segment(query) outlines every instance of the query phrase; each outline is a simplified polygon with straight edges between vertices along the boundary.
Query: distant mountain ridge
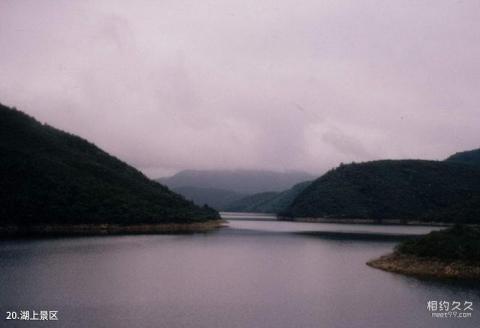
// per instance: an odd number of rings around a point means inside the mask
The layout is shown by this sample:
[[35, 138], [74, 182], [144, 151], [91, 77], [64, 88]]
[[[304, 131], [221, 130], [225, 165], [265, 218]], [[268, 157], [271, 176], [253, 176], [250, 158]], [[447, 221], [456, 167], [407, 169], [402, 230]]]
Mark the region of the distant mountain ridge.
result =
[[303, 172], [292, 171], [282, 172], [255, 170], [184, 170], [170, 177], [160, 178], [156, 180], [172, 188], [183, 187], [191, 187], [208, 188], [228, 190], [244, 194], [251, 194], [270, 191], [283, 191], [290, 188], [297, 183], [314, 179], [313, 175]]
[[270, 213], [265, 208], [277, 195], [278, 197], [279, 192], [263, 192], [247, 196], [229, 204], [227, 206], [224, 211], [231, 212], [249, 212]]
[[297, 184], [291, 188], [281, 192], [269, 192], [254, 194], [240, 199], [231, 203], [226, 207], [225, 211], [270, 213], [279, 213], [284, 211], [303, 190], [311, 184], [311, 181], [306, 181]]
[[[289, 189], [300, 182], [313, 179], [315, 177], [307, 173], [292, 171], [282, 172], [255, 170], [186, 170], [178, 173], [173, 176], [164, 178], [160, 178], [156, 180], [168, 186], [188, 199], [193, 201], [198, 205], [206, 204], [218, 210], [227, 210], [232, 208], [236, 208], [240, 211], [246, 211], [245, 208], [253, 208], [252, 204], [248, 204], [256, 197], [262, 197], [254, 194], [268, 193], [271, 195], [274, 193], [281, 193]], [[262, 210], [258, 208], [261, 212], [274, 207], [266, 207]], [[236, 203], [245, 198], [248, 198], [242, 203]], [[251, 195], [253, 198], [248, 200]]]
[[103, 151], [91, 143], [79, 137], [40, 123], [24, 113], [0, 104], [0, 224], [18, 224], [23, 225], [53, 223], [67, 224], [94, 223], [136, 224], [145, 223], [187, 223], [220, 218], [216, 211], [207, 207], [199, 207], [156, 182], [152, 181], [132, 167]]
[[247, 196], [245, 194], [239, 193], [229, 190], [210, 188], [205, 188], [186, 186], [179, 187], [171, 187], [172, 190], [182, 195], [187, 199], [192, 201], [199, 206], [207, 205], [214, 208], [218, 210], [225, 210], [231, 203], [243, 198]]

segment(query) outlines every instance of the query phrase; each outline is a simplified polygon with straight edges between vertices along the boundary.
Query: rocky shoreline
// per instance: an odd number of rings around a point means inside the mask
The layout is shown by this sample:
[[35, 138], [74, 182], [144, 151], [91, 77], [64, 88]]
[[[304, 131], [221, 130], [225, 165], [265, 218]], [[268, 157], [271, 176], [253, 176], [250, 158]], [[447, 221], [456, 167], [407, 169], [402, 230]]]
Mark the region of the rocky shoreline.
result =
[[101, 235], [141, 234], [182, 234], [208, 232], [218, 229], [226, 225], [226, 220], [211, 220], [202, 222], [180, 223], [139, 224], [131, 225], [109, 224], [75, 224], [71, 225], [63, 224], [51, 224], [28, 226], [28, 227], [12, 225], [0, 227], [0, 237], [8, 238], [38, 236], [78, 236]]
[[480, 263], [457, 260], [448, 260], [410, 255], [403, 254], [395, 252], [367, 262], [368, 266], [386, 271], [408, 275], [427, 278], [466, 280], [480, 280]]

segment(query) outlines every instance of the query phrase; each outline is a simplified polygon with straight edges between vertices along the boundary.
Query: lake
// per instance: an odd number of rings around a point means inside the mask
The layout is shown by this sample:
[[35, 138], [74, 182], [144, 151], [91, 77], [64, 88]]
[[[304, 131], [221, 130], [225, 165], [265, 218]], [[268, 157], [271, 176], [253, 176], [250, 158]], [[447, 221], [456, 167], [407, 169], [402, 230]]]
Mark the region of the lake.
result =
[[[421, 234], [437, 228], [414, 226], [394, 226], [277, 222], [261, 215], [249, 214], [229, 220], [229, 227], [211, 233], [187, 235], [152, 235], [13, 240], [0, 242], [0, 309], [5, 319], [6, 311], [35, 310], [47, 310], [58, 311], [59, 321], [44, 323], [13, 321], [1, 321], [5, 327], [191, 327], [220, 328], [239, 327], [246, 328], [269, 327], [275, 328], [292, 327], [366, 327], [480, 327], [480, 287], [417, 279], [373, 269], [365, 265], [366, 261], [392, 251], [396, 242], [380, 240], [361, 240], [345, 238], [326, 238], [304, 235], [298, 232], [315, 231], [385, 234]], [[463, 319], [433, 318], [427, 307], [427, 301], [473, 302], [472, 317]]]

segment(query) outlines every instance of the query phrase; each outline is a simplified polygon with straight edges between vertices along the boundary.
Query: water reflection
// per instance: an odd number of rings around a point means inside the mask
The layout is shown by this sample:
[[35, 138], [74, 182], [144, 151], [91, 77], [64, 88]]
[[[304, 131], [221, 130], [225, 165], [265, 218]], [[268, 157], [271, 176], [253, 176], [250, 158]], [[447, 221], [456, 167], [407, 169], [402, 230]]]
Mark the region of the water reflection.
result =
[[334, 225], [322, 225], [286, 222], [248, 221], [231, 221], [229, 227], [212, 234], [161, 236], [122, 236], [40, 240], [6, 241], [0, 243], [0, 281], [3, 290], [0, 296], [0, 311], [43, 308], [60, 311], [59, 327], [249, 327], [393, 327], [479, 327], [480, 321], [475, 311], [471, 319], [433, 319], [425, 307], [428, 300], [472, 300], [475, 308], [480, 302], [479, 289], [474, 286], [455, 285], [420, 280], [373, 269], [364, 264], [367, 260], [391, 251], [395, 242], [320, 238], [298, 235], [298, 231], [358, 231], [374, 233], [399, 233], [420, 233], [424, 227], [408, 227], [413, 229], [389, 227]]

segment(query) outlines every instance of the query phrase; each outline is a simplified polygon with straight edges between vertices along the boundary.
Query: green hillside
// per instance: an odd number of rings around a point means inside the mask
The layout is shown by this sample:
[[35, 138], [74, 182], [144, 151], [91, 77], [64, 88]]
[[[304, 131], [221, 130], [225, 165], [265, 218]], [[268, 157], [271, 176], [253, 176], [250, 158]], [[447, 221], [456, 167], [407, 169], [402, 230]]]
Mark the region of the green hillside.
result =
[[156, 182], [150, 180], [137, 170], [105, 152], [83, 139], [40, 123], [22, 112], [0, 105], [0, 224], [17, 224], [21, 225], [51, 223], [168, 223], [201, 221], [219, 217], [216, 211], [207, 207], [200, 208]]
[[356, 164], [342, 165], [322, 176], [305, 189], [281, 215], [289, 217], [358, 218], [380, 220], [385, 219], [436, 221], [453, 222], [480, 222], [480, 168], [472, 165], [447, 161], [443, 162], [415, 160], [383, 160]]
[[227, 211], [249, 212], [272, 213], [279, 213], [285, 210], [293, 201], [312, 181], [306, 181], [297, 184], [291, 188], [282, 192], [271, 192], [254, 194], [243, 198], [230, 204], [226, 208]]

